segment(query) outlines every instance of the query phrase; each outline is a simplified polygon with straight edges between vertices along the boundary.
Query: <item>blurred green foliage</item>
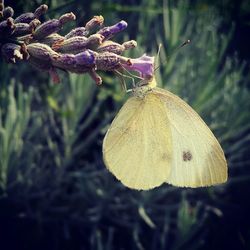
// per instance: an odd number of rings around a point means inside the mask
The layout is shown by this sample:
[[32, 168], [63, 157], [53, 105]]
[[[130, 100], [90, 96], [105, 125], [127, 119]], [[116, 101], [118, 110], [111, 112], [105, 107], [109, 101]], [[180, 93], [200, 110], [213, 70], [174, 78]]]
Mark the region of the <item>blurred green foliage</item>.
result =
[[[102, 160], [101, 146], [104, 135], [111, 121], [127, 97], [120, 87], [118, 79], [112, 74], [103, 75], [104, 85], [97, 88], [88, 76], [60, 73], [64, 81], [59, 85], [53, 85], [44, 73], [38, 72], [23, 65], [10, 65], [0, 64], [0, 170], [1, 197], [0, 202], [0, 232], [5, 238], [0, 239], [0, 249], [5, 243], [9, 250], [17, 246], [22, 249], [178, 249], [248, 249], [250, 237], [248, 212], [250, 208], [247, 195], [250, 190], [249, 152], [250, 130], [250, 113], [249, 74], [246, 69], [246, 64], [234, 56], [228, 57], [226, 53], [234, 33], [235, 27], [232, 22], [227, 33], [220, 32], [224, 20], [220, 14], [220, 6], [215, 7], [206, 1], [142, 1], [95, 1], [18, 1], [12, 6], [21, 13], [25, 10], [33, 10], [39, 3], [48, 3], [50, 8], [49, 16], [54, 17], [68, 11], [76, 12], [78, 25], [82, 24], [95, 14], [103, 14], [107, 24], [111, 24], [122, 18], [129, 23], [128, 32], [117, 36], [117, 41], [126, 41], [128, 36], [136, 40], [139, 46], [127, 55], [133, 57], [141, 56], [145, 52], [155, 56], [160, 42], [163, 46], [159, 58], [160, 69], [156, 72], [158, 85], [177, 94], [192, 105], [201, 115], [217, 136], [225, 151], [229, 166], [229, 179], [226, 184], [215, 187], [195, 189], [181, 188], [165, 185], [153, 190], [140, 192], [128, 189], [118, 182], [106, 169]], [[191, 39], [192, 43], [176, 53], [172, 53], [185, 39]]]

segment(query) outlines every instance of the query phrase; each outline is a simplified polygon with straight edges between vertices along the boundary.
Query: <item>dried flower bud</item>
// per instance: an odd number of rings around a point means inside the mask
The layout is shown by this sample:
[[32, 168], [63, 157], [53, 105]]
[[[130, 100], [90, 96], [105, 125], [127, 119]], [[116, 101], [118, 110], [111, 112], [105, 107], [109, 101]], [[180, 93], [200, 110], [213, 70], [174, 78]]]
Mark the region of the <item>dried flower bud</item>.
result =
[[7, 62], [15, 63], [16, 61], [16, 59], [22, 60], [23, 58], [23, 56], [20, 51], [22, 47], [16, 44], [10, 43], [6, 43], [2, 46], [1, 51], [2, 55], [3, 55]]
[[52, 62], [53, 66], [66, 70], [77, 73], [84, 73], [95, 66], [95, 57], [94, 52], [90, 51], [91, 50], [86, 50], [86, 51], [79, 53], [75, 55], [71, 54], [58, 54], [58, 56], [53, 56], [52, 58]]
[[40, 20], [36, 18], [37, 19], [32, 20], [29, 24], [30, 28], [32, 32], [33, 33], [36, 28], [41, 24]]
[[63, 24], [67, 22], [75, 19], [75, 15], [72, 13], [68, 13], [61, 16], [59, 20], [55, 19], [50, 20], [40, 25], [34, 32], [34, 38], [38, 40], [41, 39], [42, 39], [52, 34], [53, 33], [57, 33], [62, 28]]
[[52, 45], [58, 42], [59, 44], [59, 42], [63, 42], [65, 39], [65, 38], [57, 33], [54, 33], [41, 40], [39, 41], [42, 43], [49, 45], [54, 51], [54, 47], [53, 49]]
[[68, 70], [71, 66], [72, 68], [74, 64], [75, 66], [75, 55], [71, 54], [56, 54], [58, 55], [54, 56], [51, 58], [53, 66], [54, 66], [61, 69]]
[[52, 47], [53, 50], [63, 52], [69, 52], [74, 54], [78, 52], [80, 50], [85, 48], [85, 42], [88, 40], [86, 39], [88, 38], [84, 37], [74, 36], [76, 37], [72, 37], [63, 41], [58, 41], [53, 44]]
[[120, 65], [127, 65], [127, 66], [131, 65], [130, 59], [125, 57], [120, 56], [113, 53], [108, 52], [104, 52], [104, 53], [97, 54], [96, 59], [96, 64], [97, 70], [110, 71], [111, 71], [120, 67], [122, 66]]
[[70, 31], [65, 37], [67, 39], [68, 39], [75, 36], [86, 36], [88, 35], [88, 31], [84, 28], [86, 27], [80, 27], [76, 28]]
[[111, 52], [120, 55], [126, 50], [132, 48], [136, 47], [137, 45], [136, 41], [133, 40], [129, 41], [126, 42], [121, 45], [121, 44], [113, 42], [113, 41], [108, 40], [108, 41], [103, 42], [97, 49], [98, 52]]
[[48, 6], [44, 4], [45, 5], [42, 5], [36, 9], [34, 13], [30, 12], [29, 12], [22, 14], [15, 19], [15, 23], [30, 23], [32, 20], [37, 19], [43, 14], [47, 11], [48, 7]]
[[82, 52], [83, 50], [92, 48], [96, 47], [101, 44], [103, 37], [102, 35], [98, 34], [93, 34], [95, 35], [91, 35], [89, 38], [78, 36], [72, 37], [68, 39], [63, 41], [59, 41], [54, 44], [53, 43], [52, 49], [54, 49], [56, 51], [60, 51], [60, 52], [76, 54]]
[[112, 41], [106, 41], [100, 45], [97, 50], [99, 52], [110, 52], [114, 53], [118, 55], [122, 54], [125, 49], [126, 48], [122, 45], [118, 43], [116, 43]]
[[76, 16], [71, 12], [69, 13], [67, 13], [63, 15], [59, 18], [59, 23], [60, 21], [61, 25], [63, 25], [68, 22], [71, 21], [75, 20], [76, 18]]
[[105, 27], [99, 31], [98, 30], [98, 34], [100, 34], [104, 36], [106, 40], [110, 38], [115, 35], [115, 34], [120, 32], [126, 28], [127, 27], [127, 23], [126, 22], [122, 20], [123, 21], [121, 21], [114, 25], [113, 26]]
[[15, 36], [23, 36], [29, 34], [31, 32], [31, 28], [29, 24], [25, 23], [16, 23], [15, 25], [15, 29], [12, 35]]
[[31, 43], [29, 42], [33, 39], [33, 35], [32, 34], [28, 34], [28, 35], [18, 37], [18, 41], [23, 42], [26, 44]]
[[3, 13], [3, 18], [6, 19], [13, 16], [14, 15], [14, 11], [13, 8], [9, 7], [5, 7], [7, 8], [4, 8]]
[[45, 4], [44, 4], [40, 6], [35, 10], [34, 14], [36, 18], [38, 18], [42, 15], [46, 13], [48, 9], [48, 6]]
[[125, 41], [122, 45], [125, 47], [125, 51], [126, 50], [137, 47], [137, 42], [135, 40], [131, 40], [126, 42]]
[[54, 51], [47, 45], [40, 43], [32, 43], [28, 45], [27, 46], [27, 50], [30, 55], [38, 59], [40, 59], [46, 61], [50, 61], [53, 56], [59, 56], [57, 55], [59, 54]]
[[34, 38], [35, 39], [39, 40], [44, 38], [53, 33], [57, 33], [62, 27], [60, 21], [56, 19], [52, 19], [52, 20], [47, 21], [42, 24], [36, 28], [33, 34]]
[[86, 40], [87, 44], [86, 47], [88, 48], [92, 48], [92, 49], [97, 47], [97, 46], [101, 45], [104, 38], [101, 34], [94, 34], [90, 36], [89, 35], [87, 42]]
[[0, 22], [0, 36], [2, 36], [6, 37], [12, 34], [15, 28], [15, 26], [13, 18], [9, 17], [7, 20]]
[[101, 15], [99, 16], [94, 16], [90, 21], [89, 20], [85, 26], [86, 30], [89, 31], [94, 28], [99, 26], [103, 24], [104, 20], [104, 19]]
[[34, 14], [35, 13], [28, 12], [23, 14], [22, 14], [15, 19], [15, 23], [25, 23], [29, 24], [32, 20], [36, 18]]

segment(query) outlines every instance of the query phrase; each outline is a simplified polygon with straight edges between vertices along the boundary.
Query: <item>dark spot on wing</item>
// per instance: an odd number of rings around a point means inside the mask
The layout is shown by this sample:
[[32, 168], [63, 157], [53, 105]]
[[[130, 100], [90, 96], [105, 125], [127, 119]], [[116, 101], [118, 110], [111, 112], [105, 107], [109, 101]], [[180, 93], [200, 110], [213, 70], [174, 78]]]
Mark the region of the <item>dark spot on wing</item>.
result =
[[162, 160], [165, 161], [166, 161], [170, 159], [167, 153], [163, 153], [162, 156]]
[[182, 154], [183, 160], [184, 161], [191, 161], [192, 159], [192, 155], [190, 151], [183, 151], [183, 156]]

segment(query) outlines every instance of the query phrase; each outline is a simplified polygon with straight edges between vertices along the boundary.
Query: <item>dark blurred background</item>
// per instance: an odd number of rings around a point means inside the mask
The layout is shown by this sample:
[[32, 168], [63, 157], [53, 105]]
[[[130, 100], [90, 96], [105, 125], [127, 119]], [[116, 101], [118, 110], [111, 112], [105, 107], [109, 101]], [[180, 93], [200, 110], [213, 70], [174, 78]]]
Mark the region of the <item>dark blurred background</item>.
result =
[[[158, 85], [171, 91], [186, 100], [202, 117], [214, 132], [224, 149], [229, 167], [229, 179], [226, 184], [205, 188], [178, 188], [165, 184], [158, 188], [148, 191], [137, 191], [126, 188], [107, 171], [102, 160], [102, 140], [110, 123], [127, 97], [120, 87], [118, 79], [111, 73], [101, 73], [105, 82], [98, 88], [88, 76], [59, 72], [63, 82], [59, 85], [54, 85], [46, 73], [37, 71], [25, 64], [8, 65], [0, 58], [0, 173], [1, 177], [0, 198], [0, 250], [25, 249], [67, 250], [72, 249], [96, 249], [100, 250], [113, 249], [150, 249], [154, 250], [177, 249], [250, 249], [250, 204], [249, 200], [250, 186], [250, 93], [249, 63], [250, 53], [250, 2], [246, 0], [196, 1], [139, 0], [95, 1], [60, 1], [56, 0], [38, 1], [19, 0], [21, 1], [5, 1], [5, 4], [14, 7], [15, 16], [28, 11], [33, 11], [41, 4], [47, 4], [50, 10], [42, 19], [57, 18], [65, 12], [74, 12], [78, 18], [74, 24], [70, 24], [62, 31], [63, 35], [73, 27], [83, 25], [94, 15], [102, 15], [105, 19], [105, 25], [111, 25], [122, 19], [126, 20], [129, 25], [126, 31], [116, 36], [113, 40], [121, 42], [131, 39], [137, 40], [138, 47], [124, 54], [128, 57], [139, 57], [144, 53], [156, 55], [160, 42], [163, 46], [159, 57], [160, 69], [156, 72]], [[187, 39], [191, 39], [192, 43], [171, 56], [173, 50]]]

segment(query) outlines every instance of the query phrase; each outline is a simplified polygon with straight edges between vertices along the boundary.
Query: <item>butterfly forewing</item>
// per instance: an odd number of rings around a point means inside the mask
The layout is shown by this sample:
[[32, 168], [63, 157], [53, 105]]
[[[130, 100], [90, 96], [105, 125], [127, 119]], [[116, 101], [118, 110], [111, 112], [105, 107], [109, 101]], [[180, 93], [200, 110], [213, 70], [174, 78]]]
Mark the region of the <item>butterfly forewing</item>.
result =
[[170, 170], [170, 165], [172, 154], [170, 123], [167, 114], [165, 105], [158, 96], [151, 92], [142, 97], [131, 97], [124, 105], [112, 123], [110, 128], [107, 133], [104, 140], [103, 147], [104, 160], [107, 167], [123, 184], [131, 188], [138, 189], [149, 189], [160, 185], [169, 178]]

